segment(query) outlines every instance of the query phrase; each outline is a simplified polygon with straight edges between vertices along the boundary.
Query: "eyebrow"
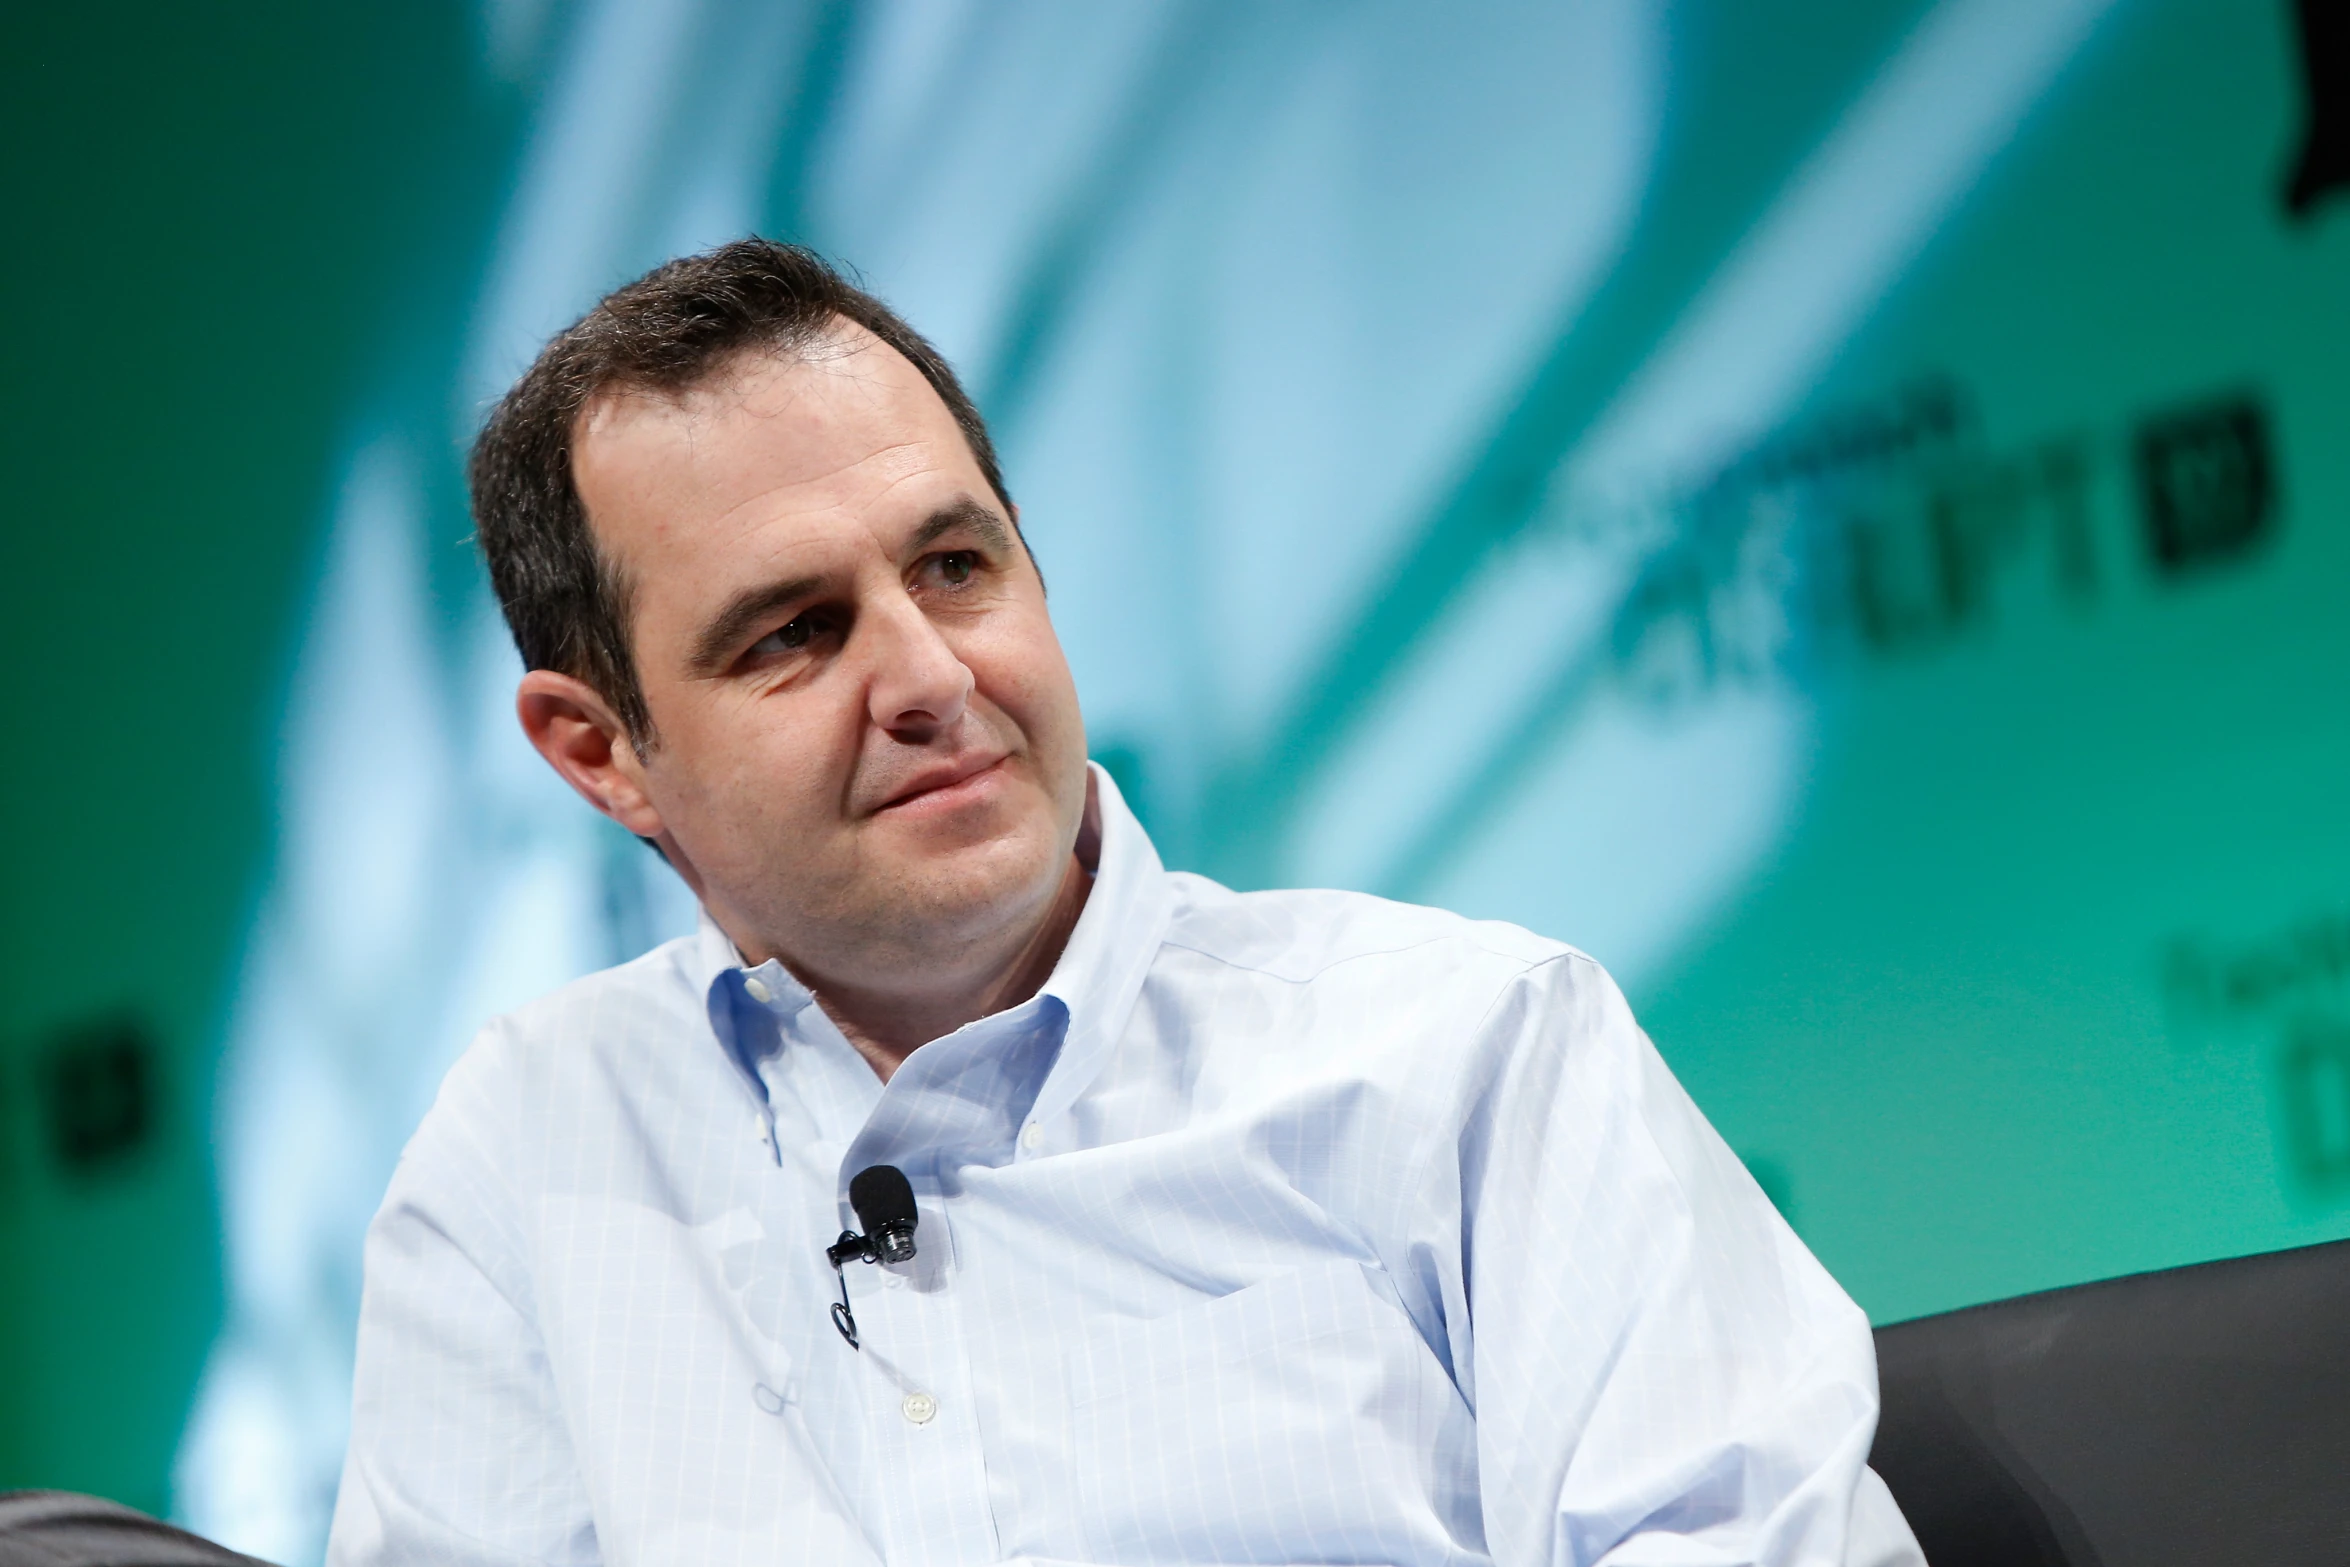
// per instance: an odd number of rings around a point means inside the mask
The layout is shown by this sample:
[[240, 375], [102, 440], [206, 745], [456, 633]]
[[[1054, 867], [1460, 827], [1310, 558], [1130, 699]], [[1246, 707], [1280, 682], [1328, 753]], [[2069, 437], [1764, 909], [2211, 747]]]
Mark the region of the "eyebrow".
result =
[[966, 497], [936, 511], [913, 535], [905, 547], [908, 554], [920, 551], [944, 536], [959, 529], [973, 533], [990, 549], [1009, 552], [1011, 539], [1003, 522], [994, 511], [975, 499]]
[[[802, 576], [744, 589], [727, 602], [697, 635], [687, 661], [688, 670], [697, 677], [717, 674], [728, 666], [738, 645], [753, 629], [780, 610], [818, 593], [826, 585], [823, 577]], [[915, 531], [904, 548], [907, 554], [917, 553], [948, 534], [961, 530], [971, 532], [990, 549], [1009, 552], [1010, 534], [993, 510], [967, 497], [938, 510]]]
[[745, 589], [730, 600], [697, 636], [687, 661], [688, 671], [697, 676], [715, 675], [728, 666], [738, 645], [758, 624], [786, 606], [817, 593], [825, 583], [821, 577], [805, 576]]

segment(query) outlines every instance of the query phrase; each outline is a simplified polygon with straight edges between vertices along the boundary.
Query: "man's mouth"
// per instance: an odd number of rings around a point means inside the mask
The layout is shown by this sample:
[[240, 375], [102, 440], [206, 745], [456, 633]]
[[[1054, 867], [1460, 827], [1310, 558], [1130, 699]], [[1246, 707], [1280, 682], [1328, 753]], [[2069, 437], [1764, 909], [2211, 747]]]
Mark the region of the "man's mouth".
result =
[[914, 806], [949, 807], [986, 788], [989, 777], [1008, 757], [1007, 753], [968, 759], [927, 769], [910, 780], [875, 810], [877, 814]]

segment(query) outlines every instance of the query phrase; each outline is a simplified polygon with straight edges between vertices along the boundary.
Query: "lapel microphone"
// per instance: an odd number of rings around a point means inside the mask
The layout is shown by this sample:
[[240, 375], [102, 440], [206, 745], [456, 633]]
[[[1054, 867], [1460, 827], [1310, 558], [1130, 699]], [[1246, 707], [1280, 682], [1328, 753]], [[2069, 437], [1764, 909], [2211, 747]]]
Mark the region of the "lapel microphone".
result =
[[844, 1231], [825, 1253], [839, 1280], [841, 1299], [830, 1308], [834, 1325], [852, 1349], [862, 1348], [846, 1285], [844, 1263], [853, 1259], [871, 1263], [897, 1264], [910, 1260], [916, 1255], [917, 1208], [909, 1180], [898, 1167], [885, 1164], [866, 1168], [849, 1182], [849, 1202], [865, 1232]]

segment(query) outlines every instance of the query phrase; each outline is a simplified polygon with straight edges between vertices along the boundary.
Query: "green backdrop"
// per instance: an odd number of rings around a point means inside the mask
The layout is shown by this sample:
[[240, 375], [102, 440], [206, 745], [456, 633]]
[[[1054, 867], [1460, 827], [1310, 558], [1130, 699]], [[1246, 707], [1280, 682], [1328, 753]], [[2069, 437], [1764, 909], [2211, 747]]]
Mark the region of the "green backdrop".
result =
[[[460, 6], [400, 3], [320, 7], [266, 1], [234, 7], [15, 7], [0, 54], [0, 135], [11, 240], [0, 252], [8, 312], [0, 436], [8, 478], [0, 512], [0, 658], [7, 670], [11, 828], [0, 890], [0, 1484], [80, 1487], [164, 1512], [179, 1429], [219, 1315], [219, 1233], [207, 1145], [212, 1071], [238, 952], [268, 857], [275, 722], [335, 444], [383, 344], [448, 311], [499, 185], [511, 110], [483, 93], [471, 63], [474, 30]], [[143, 1041], [146, 1114], [136, 1135], [109, 1135], [102, 1103], [90, 1156], [69, 1158], [70, 1072], [123, 1019]]]
[[[2321, 208], [2297, 225], [2280, 203], [2305, 116], [2285, 7], [2176, 4], [2124, 14], [2010, 165], [1902, 286], [1817, 395], [1830, 404], [1926, 371], [1951, 376], [1978, 404], [1985, 463], [2020, 460], [2054, 442], [2078, 456], [2094, 561], [2092, 582], [2067, 595], [2033, 539], [1998, 560], [1979, 608], [1828, 673], [1823, 742], [1801, 824], [1770, 870], [1646, 998], [1646, 1023], [1726, 1136], [1787, 1170], [1795, 1222], [1878, 1321], [2098, 1277], [2350, 1234], [2350, 1081], [2342, 922], [2350, 907], [2350, 453], [2350, 211]], [[2264, 417], [2272, 486], [2260, 536], [2167, 569], [2153, 547], [2140, 441], [2172, 412], [2241, 398]]]

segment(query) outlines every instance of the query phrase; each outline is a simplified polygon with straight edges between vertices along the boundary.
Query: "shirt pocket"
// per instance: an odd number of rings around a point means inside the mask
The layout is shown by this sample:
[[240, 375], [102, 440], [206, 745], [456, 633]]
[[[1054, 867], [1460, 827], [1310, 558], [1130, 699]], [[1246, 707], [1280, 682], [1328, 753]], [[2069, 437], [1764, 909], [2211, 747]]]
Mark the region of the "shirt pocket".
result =
[[1086, 1546], [1100, 1559], [1125, 1561], [1418, 1562], [1480, 1559], [1473, 1425], [1453, 1385], [1400, 1306], [1371, 1281], [1379, 1270], [1336, 1259], [1311, 1264], [1155, 1319], [1116, 1321], [1094, 1329], [1070, 1348], [1064, 1361], [1074, 1502]]

